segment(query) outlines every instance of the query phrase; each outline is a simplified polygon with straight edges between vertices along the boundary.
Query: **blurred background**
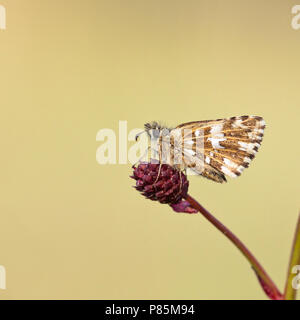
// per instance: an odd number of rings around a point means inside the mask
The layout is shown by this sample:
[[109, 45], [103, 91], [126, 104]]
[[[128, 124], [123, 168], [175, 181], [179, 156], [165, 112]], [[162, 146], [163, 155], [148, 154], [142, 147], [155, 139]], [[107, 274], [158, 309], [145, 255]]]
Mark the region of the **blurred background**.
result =
[[6, 8], [7, 28], [0, 31], [1, 180], [0, 185], [0, 264], [6, 268], [7, 290], [0, 290], [0, 299], [266, 299], [248, 263], [232, 244], [200, 215], [175, 214], [168, 206], [146, 200], [132, 188], [131, 165], [100, 165], [95, 161], [96, 150], [102, 143], [96, 141], [96, 133], [103, 128], [112, 128], [118, 136], [119, 119], [128, 121], [128, 131], [152, 120], [161, 120], [172, 126], [183, 122], [251, 114], [263, 116], [267, 123], [264, 140], [257, 157], [241, 177], [222, 185], [194, 176], [190, 178], [190, 194], [240, 237], [260, 261], [279, 287], [283, 289], [294, 231], [299, 208], [299, 119], [300, 31], [291, 27], [293, 1], [273, 0], [262, 1], [156, 0], [63, 0], [0, 0], [0, 4]]

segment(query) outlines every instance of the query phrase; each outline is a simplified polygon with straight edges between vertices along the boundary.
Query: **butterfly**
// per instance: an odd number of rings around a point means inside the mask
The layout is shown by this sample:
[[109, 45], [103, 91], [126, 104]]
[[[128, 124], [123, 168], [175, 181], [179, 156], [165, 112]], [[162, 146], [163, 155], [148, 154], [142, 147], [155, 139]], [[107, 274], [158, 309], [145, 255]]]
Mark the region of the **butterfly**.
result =
[[165, 163], [179, 170], [185, 170], [189, 168], [197, 174], [214, 181], [220, 183], [226, 182], [226, 176], [234, 178], [240, 176], [244, 169], [247, 168], [255, 156], [262, 142], [265, 126], [265, 122], [262, 117], [256, 116], [240, 116], [223, 119], [199, 121], [195, 121], [181, 124], [174, 128], [168, 128], [163, 126], [157, 122], [146, 123], [144, 126], [146, 132], [150, 138], [151, 144], [151, 148], [158, 157], [159, 163]]

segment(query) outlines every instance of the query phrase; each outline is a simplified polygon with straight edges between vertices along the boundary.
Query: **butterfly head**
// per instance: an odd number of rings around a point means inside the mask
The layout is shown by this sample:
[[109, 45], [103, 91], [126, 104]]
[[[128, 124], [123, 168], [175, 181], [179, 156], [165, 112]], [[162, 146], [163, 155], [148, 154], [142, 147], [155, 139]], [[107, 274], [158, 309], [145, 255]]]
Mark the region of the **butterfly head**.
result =
[[159, 123], [155, 121], [152, 122], [144, 124], [144, 128], [145, 130], [136, 135], [136, 141], [138, 140], [139, 136], [143, 133], [147, 133], [150, 139], [153, 140], [158, 140], [162, 134], [164, 136], [168, 134], [169, 134], [170, 129], [168, 129]]

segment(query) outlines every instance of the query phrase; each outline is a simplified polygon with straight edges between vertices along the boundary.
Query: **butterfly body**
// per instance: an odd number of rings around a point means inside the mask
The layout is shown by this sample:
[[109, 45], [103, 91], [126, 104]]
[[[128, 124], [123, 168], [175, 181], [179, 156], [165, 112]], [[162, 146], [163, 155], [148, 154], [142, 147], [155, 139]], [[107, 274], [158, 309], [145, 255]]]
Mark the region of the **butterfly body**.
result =
[[241, 116], [224, 119], [196, 121], [181, 124], [174, 128], [167, 128], [155, 122], [145, 124], [145, 130], [151, 139], [151, 147], [157, 153], [160, 163], [166, 163], [180, 170], [189, 169], [202, 176], [219, 183], [226, 182], [226, 176], [235, 178], [241, 174], [245, 168], [247, 168], [257, 152], [261, 144], [265, 127], [265, 122], [262, 117], [254, 116]]

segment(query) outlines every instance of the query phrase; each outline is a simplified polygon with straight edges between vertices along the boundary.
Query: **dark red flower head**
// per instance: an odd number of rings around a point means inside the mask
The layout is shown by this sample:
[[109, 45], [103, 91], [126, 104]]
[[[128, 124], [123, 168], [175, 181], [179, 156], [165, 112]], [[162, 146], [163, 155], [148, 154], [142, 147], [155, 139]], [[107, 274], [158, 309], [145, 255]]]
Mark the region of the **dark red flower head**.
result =
[[157, 163], [141, 163], [138, 167], [134, 167], [133, 166], [134, 170], [132, 178], [136, 180], [136, 184], [135, 188], [143, 194], [146, 198], [157, 201], [161, 203], [168, 204], [175, 204], [181, 201], [187, 194], [189, 183], [184, 173], [178, 171], [170, 166], [166, 164], [161, 165]]
[[186, 175], [182, 172], [180, 172], [169, 165], [156, 163], [142, 163], [137, 166], [132, 168], [134, 169], [132, 178], [136, 180], [136, 184], [135, 188], [143, 194], [147, 198], [154, 201], [158, 201], [164, 204], [169, 204], [175, 212], [193, 213], [197, 213], [198, 211], [190, 206], [190, 205], [187, 201], [183, 200], [187, 195], [189, 184]]

